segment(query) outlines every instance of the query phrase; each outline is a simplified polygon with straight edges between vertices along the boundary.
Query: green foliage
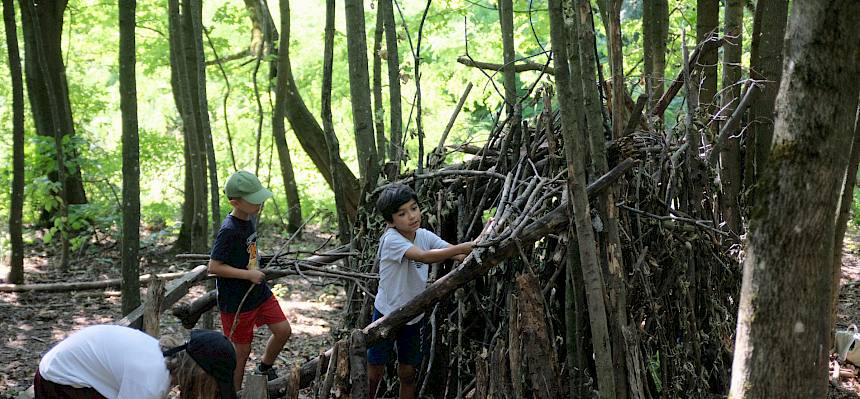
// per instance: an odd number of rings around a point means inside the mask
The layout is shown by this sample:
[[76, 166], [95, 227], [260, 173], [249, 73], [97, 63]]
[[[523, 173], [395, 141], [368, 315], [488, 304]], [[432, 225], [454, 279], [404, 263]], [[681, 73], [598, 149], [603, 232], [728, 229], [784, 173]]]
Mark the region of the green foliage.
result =
[[[116, 3], [93, 0], [70, 0], [64, 20], [63, 53], [76, 133], [65, 145], [70, 167], [81, 167], [89, 205], [70, 208], [69, 228], [85, 222], [81, 229], [117, 230], [121, 213], [121, 116], [119, 112]], [[473, 143], [480, 146], [497, 118], [502, 105], [502, 74], [465, 67], [455, 60], [468, 53], [474, 60], [502, 63], [497, 2], [485, 0], [447, 0], [432, 3], [423, 26], [420, 51], [421, 61], [422, 113], [425, 153], [435, 147], [455, 105], [469, 81], [475, 85], [445, 144]], [[172, 96], [167, 11], [163, 1], [142, 0], [137, 5], [137, 94], [140, 132], [141, 216], [145, 226], [168, 231], [179, 224], [183, 193], [184, 165], [181, 122]], [[235, 169], [230, 159], [231, 148], [238, 168], [254, 171], [258, 124], [262, 117], [260, 177], [276, 195], [262, 217], [275, 222], [286, 218], [285, 190], [270, 132], [274, 82], [268, 78], [273, 55], [266, 56], [256, 76], [262, 108], [258, 109], [253, 80], [255, 62], [247, 56], [221, 62], [227, 81], [216, 63], [207, 67], [207, 94], [220, 186]], [[308, 110], [320, 120], [324, 7], [320, 2], [291, 2], [290, 66]], [[425, 0], [403, 0], [395, 10], [402, 91], [404, 133], [407, 138], [407, 168], [415, 168], [419, 154], [414, 106], [415, 90], [415, 51]], [[204, 54], [207, 62], [247, 52], [252, 22], [242, 1], [203, 3]], [[28, 109], [27, 118], [25, 223], [37, 223], [43, 210], [57, 208], [57, 185], [47, 178], [55, 159], [52, 139], [36, 135]], [[352, 124], [343, 7], [337, 6], [332, 97], [334, 127], [340, 141], [341, 156], [357, 175], [358, 167]], [[317, 213], [322, 228], [333, 228], [334, 196], [288, 126], [287, 137], [305, 218]], [[515, 1], [514, 27], [517, 58], [547, 63], [545, 51], [551, 48], [546, 0]], [[642, 0], [624, 1], [622, 27], [627, 88], [636, 96], [641, 91], [642, 51], [641, 19]], [[666, 76], [671, 80], [681, 68], [681, 31], [686, 32], [687, 47], [692, 51], [695, 37], [695, 2], [691, 0], [669, 0], [670, 18]], [[8, 188], [11, 178], [11, 140], [0, 140], [0, 183]], [[0, 126], [11, 132], [11, 87], [0, 83]], [[595, 6], [597, 55], [608, 75], [606, 38], [599, 12]], [[375, 1], [365, 8], [369, 65], [378, 56], [371, 53], [376, 15]], [[521, 96], [540, 78], [550, 83], [552, 79], [533, 71], [518, 74]], [[385, 125], [389, 130], [388, 83], [385, 59], [381, 59]], [[672, 129], [682, 104], [682, 94], [672, 103], [666, 113], [667, 129]], [[9, 82], [5, 41], [0, 41], [0, 81]], [[0, 214], [8, 212], [9, 191], [0, 189]], [[542, 105], [523, 104], [524, 117], [540, 111]], [[274, 2], [270, 4], [273, 18], [280, 32], [280, 13]], [[745, 16], [746, 32], [751, 32], [752, 16], [748, 9]], [[230, 210], [225, 198], [221, 199], [222, 215]], [[19, 43], [23, 53], [22, 31], [18, 29]], [[749, 49], [749, 33], [745, 35], [744, 48]], [[459, 154], [448, 161], [461, 160]]]

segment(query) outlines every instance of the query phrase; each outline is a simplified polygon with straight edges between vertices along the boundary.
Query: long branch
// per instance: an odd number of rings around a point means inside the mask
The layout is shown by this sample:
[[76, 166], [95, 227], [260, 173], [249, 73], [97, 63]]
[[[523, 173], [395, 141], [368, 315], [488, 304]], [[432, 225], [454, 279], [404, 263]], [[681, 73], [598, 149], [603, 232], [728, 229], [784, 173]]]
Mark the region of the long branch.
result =
[[[401, 326], [444, 298], [449, 297], [452, 292], [461, 286], [488, 272], [491, 268], [517, 253], [519, 247], [534, 242], [551, 233], [561, 231], [567, 227], [569, 221], [567, 201], [564, 201], [547, 214], [527, 226], [519, 236], [507, 238], [494, 247], [480, 247], [467, 257], [462, 264], [441, 278], [405, 305], [364, 328], [363, 331], [366, 335], [366, 344], [371, 345], [391, 335]], [[627, 159], [586, 188], [587, 196], [592, 197], [609, 185], [634, 165], [634, 160]], [[316, 357], [301, 366], [300, 387], [308, 387], [313, 380], [320, 358]], [[290, 378], [282, 376], [268, 383], [270, 397], [281, 397], [289, 388]], [[331, 349], [325, 353], [331, 353]]]

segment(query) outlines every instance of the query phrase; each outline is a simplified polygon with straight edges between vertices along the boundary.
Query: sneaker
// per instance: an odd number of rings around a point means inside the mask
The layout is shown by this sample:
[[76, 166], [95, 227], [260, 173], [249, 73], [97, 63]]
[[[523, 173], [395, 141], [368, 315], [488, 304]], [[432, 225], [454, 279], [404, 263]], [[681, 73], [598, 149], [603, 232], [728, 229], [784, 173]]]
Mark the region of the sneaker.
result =
[[275, 368], [271, 366], [268, 370], [264, 371], [261, 370], [262, 363], [259, 363], [255, 369], [255, 373], [260, 375], [264, 375], [267, 377], [267, 381], [271, 381], [277, 378], [278, 378], [278, 376]]

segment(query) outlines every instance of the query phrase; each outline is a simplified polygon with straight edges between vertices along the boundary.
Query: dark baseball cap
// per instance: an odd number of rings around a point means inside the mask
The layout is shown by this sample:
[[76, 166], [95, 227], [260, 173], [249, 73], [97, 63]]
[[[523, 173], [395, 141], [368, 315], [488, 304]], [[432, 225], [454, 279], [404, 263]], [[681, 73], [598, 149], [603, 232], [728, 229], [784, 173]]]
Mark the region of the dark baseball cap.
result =
[[190, 338], [187, 343], [164, 352], [164, 356], [170, 356], [184, 349], [188, 354], [205, 372], [213, 377], [218, 383], [221, 399], [237, 399], [236, 392], [233, 381], [233, 376], [236, 365], [236, 354], [233, 346], [223, 334], [210, 330], [196, 329], [191, 332]]

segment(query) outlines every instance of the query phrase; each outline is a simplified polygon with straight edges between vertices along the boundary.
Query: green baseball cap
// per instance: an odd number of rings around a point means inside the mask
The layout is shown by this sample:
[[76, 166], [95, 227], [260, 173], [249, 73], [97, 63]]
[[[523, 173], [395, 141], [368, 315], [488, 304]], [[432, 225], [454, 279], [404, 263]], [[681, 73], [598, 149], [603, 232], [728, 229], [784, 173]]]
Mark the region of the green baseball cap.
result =
[[225, 192], [228, 198], [235, 198], [239, 197], [252, 204], [261, 204], [267, 199], [273, 196], [272, 192], [263, 187], [258, 178], [252, 173], [245, 171], [238, 171], [229, 177], [225, 185]]

